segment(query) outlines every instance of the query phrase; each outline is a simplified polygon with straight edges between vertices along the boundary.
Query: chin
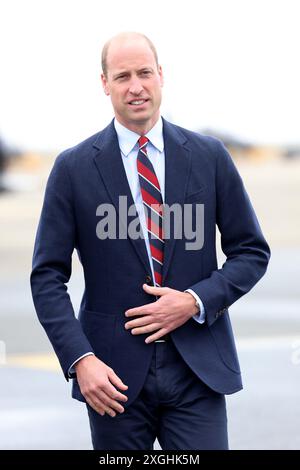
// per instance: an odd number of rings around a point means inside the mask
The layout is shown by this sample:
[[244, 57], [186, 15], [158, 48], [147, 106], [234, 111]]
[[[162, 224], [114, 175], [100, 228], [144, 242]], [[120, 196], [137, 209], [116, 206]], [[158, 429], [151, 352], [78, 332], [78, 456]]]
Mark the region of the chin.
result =
[[141, 112], [139, 113], [134, 113], [134, 114], [130, 116], [131, 120], [138, 123], [139, 122], [145, 122], [151, 119], [152, 115], [149, 115], [149, 113]]

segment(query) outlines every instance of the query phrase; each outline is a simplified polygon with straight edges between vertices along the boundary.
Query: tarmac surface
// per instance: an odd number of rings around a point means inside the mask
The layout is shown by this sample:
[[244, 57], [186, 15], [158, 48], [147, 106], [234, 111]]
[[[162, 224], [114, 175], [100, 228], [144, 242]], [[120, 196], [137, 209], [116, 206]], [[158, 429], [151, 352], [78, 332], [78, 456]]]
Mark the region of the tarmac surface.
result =
[[[299, 281], [300, 251], [299, 222], [300, 164], [286, 168], [277, 167], [271, 178], [265, 164], [258, 173], [252, 166], [241, 168], [267, 239], [271, 243], [272, 257], [267, 274], [251, 292], [232, 306], [230, 312], [234, 330], [243, 374], [244, 390], [227, 398], [230, 447], [234, 449], [300, 449], [300, 296]], [[0, 195], [1, 230], [0, 235], [0, 366], [1, 381], [0, 396], [0, 449], [91, 449], [89, 426], [85, 405], [70, 399], [70, 385], [65, 381], [47, 338], [37, 320], [32, 303], [29, 282], [33, 242], [38, 216], [40, 210], [45, 179], [49, 169], [45, 166], [43, 174], [14, 174], [7, 177], [14, 190]], [[74, 259], [73, 275], [68, 288], [76, 311], [79, 305], [83, 283], [82, 276], [78, 261]], [[278, 216], [284, 210], [283, 217]], [[155, 448], [160, 448], [156, 441]]]

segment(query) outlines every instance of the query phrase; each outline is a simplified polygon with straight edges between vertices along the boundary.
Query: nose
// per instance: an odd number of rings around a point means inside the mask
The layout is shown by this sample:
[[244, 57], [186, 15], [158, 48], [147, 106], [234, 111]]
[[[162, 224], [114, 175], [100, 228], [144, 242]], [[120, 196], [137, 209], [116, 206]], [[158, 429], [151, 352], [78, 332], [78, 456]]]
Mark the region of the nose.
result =
[[129, 91], [131, 94], [135, 95], [139, 95], [143, 90], [143, 88], [139, 78], [137, 77], [132, 77], [130, 82]]

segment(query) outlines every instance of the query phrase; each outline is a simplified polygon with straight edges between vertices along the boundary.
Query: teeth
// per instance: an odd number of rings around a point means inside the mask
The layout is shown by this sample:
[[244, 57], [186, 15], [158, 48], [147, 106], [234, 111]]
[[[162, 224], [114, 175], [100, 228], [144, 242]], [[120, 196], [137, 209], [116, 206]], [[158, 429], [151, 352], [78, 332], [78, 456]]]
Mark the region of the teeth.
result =
[[132, 101], [131, 104], [135, 105], [139, 105], [144, 103], [146, 101], [144, 100], [134, 100], [136, 101]]

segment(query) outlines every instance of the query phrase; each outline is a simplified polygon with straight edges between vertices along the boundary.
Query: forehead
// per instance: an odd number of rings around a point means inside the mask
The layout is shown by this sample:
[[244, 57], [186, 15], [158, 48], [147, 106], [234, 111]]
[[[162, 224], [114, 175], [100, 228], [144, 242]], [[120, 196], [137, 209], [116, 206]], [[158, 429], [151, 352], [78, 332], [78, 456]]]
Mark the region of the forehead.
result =
[[117, 41], [113, 41], [110, 45], [108, 49], [107, 58], [107, 67], [109, 71], [113, 71], [136, 68], [141, 67], [155, 67], [156, 65], [154, 54], [149, 45], [145, 40], [139, 39], [140, 40]]

